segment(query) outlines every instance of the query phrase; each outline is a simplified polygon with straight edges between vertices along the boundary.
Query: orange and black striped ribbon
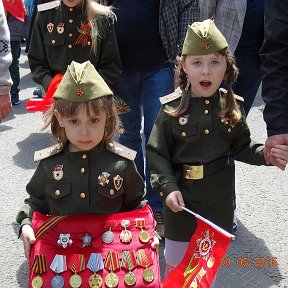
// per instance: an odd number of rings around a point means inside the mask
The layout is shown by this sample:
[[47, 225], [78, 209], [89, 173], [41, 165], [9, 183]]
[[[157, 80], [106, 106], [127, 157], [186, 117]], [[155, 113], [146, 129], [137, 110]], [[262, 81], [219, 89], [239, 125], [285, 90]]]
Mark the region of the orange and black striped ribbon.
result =
[[145, 268], [149, 267], [153, 262], [150, 254], [148, 250], [149, 249], [140, 249], [137, 251], [138, 261], [138, 265]]
[[35, 255], [31, 269], [32, 269], [32, 271], [39, 275], [43, 273], [47, 272], [47, 266], [46, 259], [46, 255], [42, 254], [38, 254], [40, 255]]
[[47, 231], [51, 229], [55, 226], [61, 221], [68, 216], [54, 216], [56, 217], [52, 217], [41, 225], [37, 230], [35, 233], [35, 235], [36, 241], [44, 235]]
[[109, 271], [114, 271], [120, 268], [119, 254], [115, 251], [108, 251], [106, 258], [105, 264], [104, 267]]
[[124, 251], [123, 253], [121, 266], [126, 269], [130, 271], [132, 271], [137, 265], [136, 257], [134, 251]]
[[84, 270], [85, 270], [85, 264], [84, 255], [82, 254], [73, 254], [68, 265], [68, 267], [71, 271], [75, 273], [80, 272]]

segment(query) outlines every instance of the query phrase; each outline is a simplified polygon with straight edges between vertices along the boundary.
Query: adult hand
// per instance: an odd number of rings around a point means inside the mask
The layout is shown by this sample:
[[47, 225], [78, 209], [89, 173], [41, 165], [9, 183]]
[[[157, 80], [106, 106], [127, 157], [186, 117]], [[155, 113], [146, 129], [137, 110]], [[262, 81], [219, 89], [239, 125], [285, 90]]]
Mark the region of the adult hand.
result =
[[182, 195], [183, 194], [179, 191], [172, 191], [166, 198], [166, 204], [173, 212], [177, 212], [182, 211], [184, 206], [185, 206], [184, 201]]
[[269, 158], [269, 162], [273, 165], [276, 166], [282, 170], [285, 170], [285, 166], [283, 162], [278, 158], [274, 157], [272, 153], [271, 154], [271, 149], [276, 147], [276, 145], [288, 145], [288, 134], [278, 134], [280, 135], [275, 135], [268, 137], [265, 143], [265, 147], [264, 154], [265, 152], [265, 157]]
[[0, 95], [0, 124], [4, 118], [8, 116], [9, 112], [10, 112], [12, 107], [11, 103], [11, 99], [10, 94], [6, 94], [8, 95]]
[[24, 247], [25, 258], [26, 257], [28, 261], [29, 259], [29, 257], [31, 249], [31, 245], [35, 243], [36, 241], [35, 237], [34, 232], [31, 226], [27, 224], [26, 224], [22, 226], [21, 237], [23, 241]]

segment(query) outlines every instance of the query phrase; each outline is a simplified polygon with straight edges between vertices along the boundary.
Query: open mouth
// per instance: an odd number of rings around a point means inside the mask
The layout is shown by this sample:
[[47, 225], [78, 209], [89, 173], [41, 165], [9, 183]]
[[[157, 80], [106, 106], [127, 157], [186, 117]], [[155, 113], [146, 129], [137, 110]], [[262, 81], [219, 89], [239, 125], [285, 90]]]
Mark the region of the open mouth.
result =
[[201, 87], [205, 88], [209, 88], [212, 84], [212, 82], [208, 81], [204, 81], [206, 80], [200, 82]]

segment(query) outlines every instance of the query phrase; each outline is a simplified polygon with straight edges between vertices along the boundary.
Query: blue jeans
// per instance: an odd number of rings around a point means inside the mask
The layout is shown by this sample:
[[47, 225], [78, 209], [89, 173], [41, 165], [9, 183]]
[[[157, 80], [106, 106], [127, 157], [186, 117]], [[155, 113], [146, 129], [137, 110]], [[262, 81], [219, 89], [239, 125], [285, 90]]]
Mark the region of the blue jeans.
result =
[[130, 111], [120, 115], [124, 130], [123, 134], [120, 135], [119, 140], [120, 143], [138, 152], [137, 153], [135, 163], [139, 172], [145, 181], [147, 191], [146, 198], [154, 211], [159, 210], [163, 211], [163, 204], [161, 198], [152, 189], [150, 182], [150, 176], [149, 165], [145, 165], [147, 161], [145, 154], [145, 146], [148, 140], [155, 120], [160, 108], [160, 104], [159, 97], [166, 95], [174, 91], [174, 77], [173, 68], [166, 68], [144, 72], [126, 71], [124, 70], [120, 78], [116, 84], [116, 90], [119, 97], [123, 99], [130, 109]]

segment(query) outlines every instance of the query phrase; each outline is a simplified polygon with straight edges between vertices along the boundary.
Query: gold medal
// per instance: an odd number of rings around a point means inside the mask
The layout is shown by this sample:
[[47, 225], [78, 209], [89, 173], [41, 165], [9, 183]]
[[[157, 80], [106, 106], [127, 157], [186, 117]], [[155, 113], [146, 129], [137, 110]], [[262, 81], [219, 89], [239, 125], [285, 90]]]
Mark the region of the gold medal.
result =
[[106, 286], [110, 288], [114, 288], [118, 285], [119, 279], [117, 275], [115, 273], [111, 272], [107, 274], [105, 278], [105, 282]]
[[154, 278], [154, 274], [152, 270], [148, 268], [146, 268], [143, 272], [143, 279], [148, 282], [151, 283], [149, 282], [153, 282]]
[[125, 219], [124, 218], [121, 222], [121, 226], [125, 229], [123, 230], [122, 230], [119, 236], [121, 242], [124, 243], [130, 243], [132, 240], [132, 233], [126, 228], [130, 226], [130, 221]]
[[126, 285], [131, 286], [133, 286], [136, 282], [136, 276], [133, 272], [129, 271], [131, 272], [126, 273], [124, 277], [124, 281]]
[[43, 284], [43, 282], [42, 278], [38, 275], [39, 276], [34, 277], [32, 281], [32, 287], [35, 288], [41, 288]]
[[139, 233], [139, 238], [141, 242], [145, 243], [149, 242], [150, 236], [148, 232], [144, 230], [140, 230], [142, 231]]
[[89, 287], [93, 288], [102, 287], [103, 280], [102, 280], [101, 276], [95, 273], [96, 274], [94, 274], [90, 276], [88, 281], [89, 285]]
[[73, 277], [72, 275], [69, 281], [70, 285], [72, 288], [76, 288], [80, 287], [82, 283], [82, 279], [81, 278], [78, 274], [74, 274]]

